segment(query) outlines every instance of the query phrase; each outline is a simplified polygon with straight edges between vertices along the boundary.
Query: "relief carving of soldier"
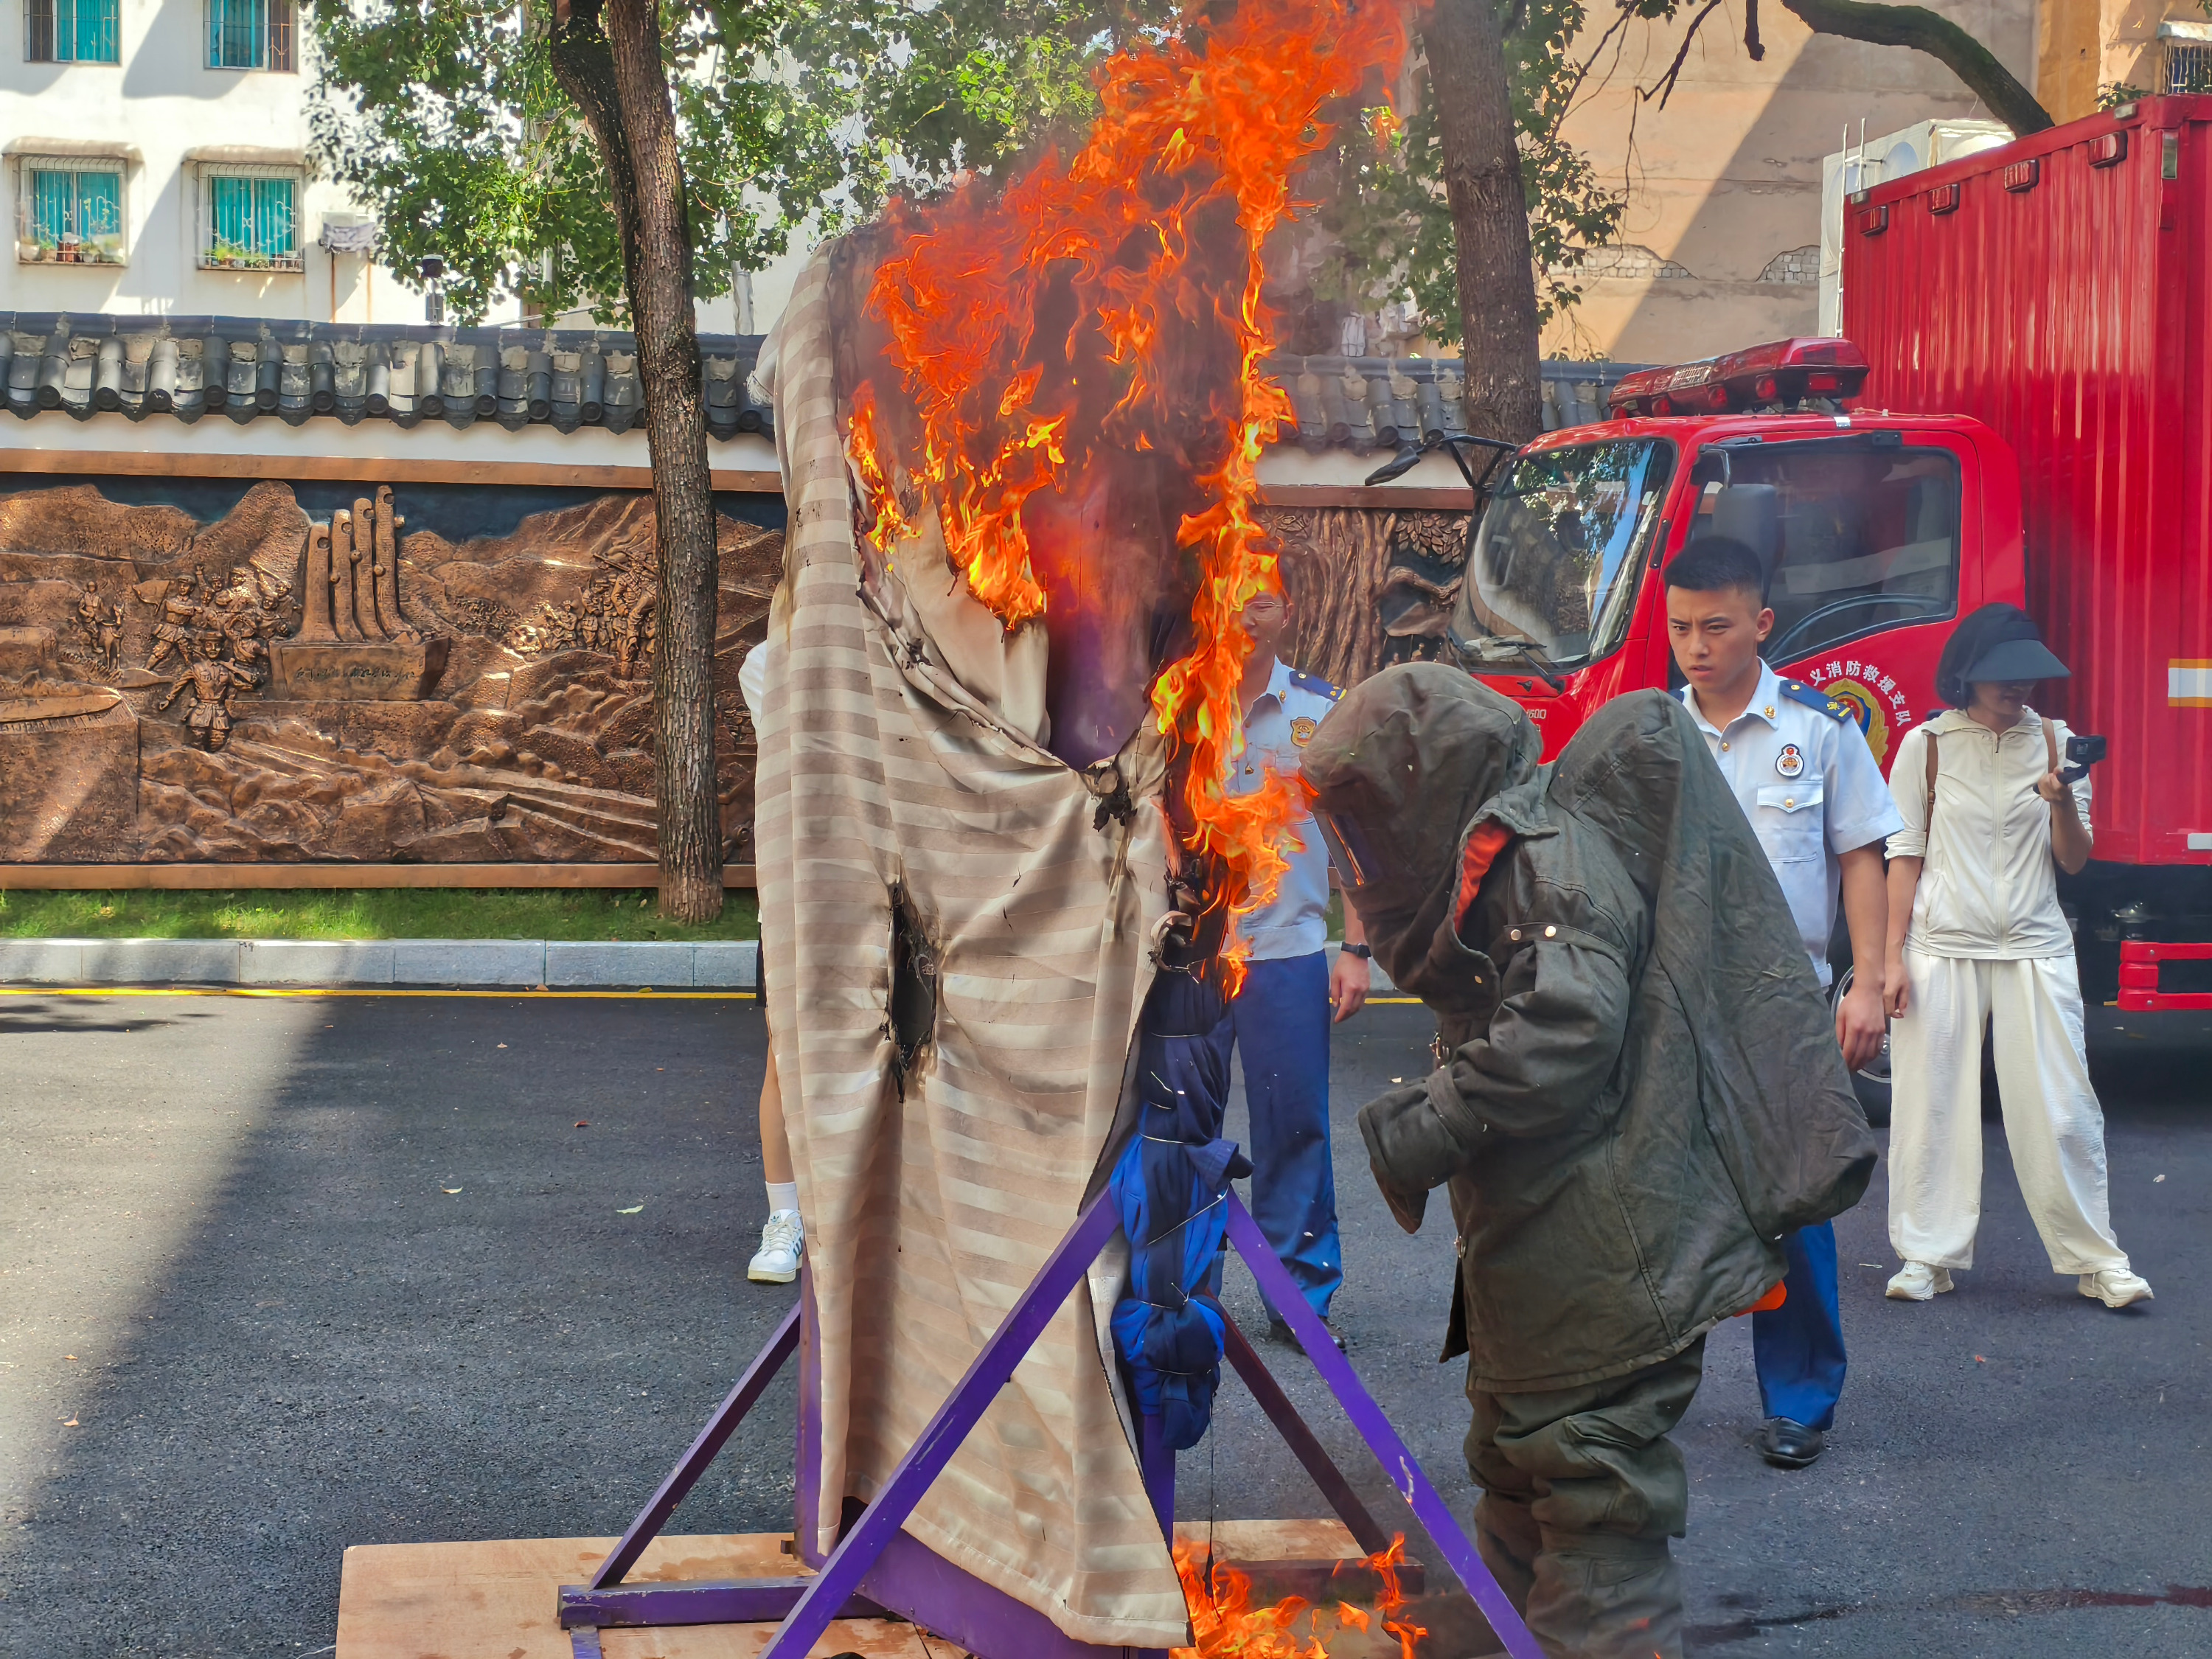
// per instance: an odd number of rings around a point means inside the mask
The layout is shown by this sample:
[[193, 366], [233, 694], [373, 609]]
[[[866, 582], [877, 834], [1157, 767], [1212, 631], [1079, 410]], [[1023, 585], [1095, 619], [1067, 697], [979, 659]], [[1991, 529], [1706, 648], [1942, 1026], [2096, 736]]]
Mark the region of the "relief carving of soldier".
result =
[[94, 642], [101, 658], [106, 672], [112, 676], [117, 671], [120, 643], [125, 628], [125, 606], [118, 599], [110, 605], [94, 625]]
[[173, 587], [160, 599], [161, 616], [155, 628], [155, 643], [147, 659], [148, 669], [157, 668], [166, 656], [173, 653], [190, 673], [192, 636], [198, 631], [207, 601], [207, 584], [201, 567], [194, 566], [190, 583], [182, 588]]
[[175, 681], [155, 712], [164, 713], [188, 686], [194, 697], [185, 724], [193, 740], [210, 753], [222, 750], [233, 726], [228, 702], [237, 689], [251, 689], [255, 683], [250, 670], [220, 658], [224, 637], [219, 633], [209, 632], [199, 635], [194, 645], [199, 655]]

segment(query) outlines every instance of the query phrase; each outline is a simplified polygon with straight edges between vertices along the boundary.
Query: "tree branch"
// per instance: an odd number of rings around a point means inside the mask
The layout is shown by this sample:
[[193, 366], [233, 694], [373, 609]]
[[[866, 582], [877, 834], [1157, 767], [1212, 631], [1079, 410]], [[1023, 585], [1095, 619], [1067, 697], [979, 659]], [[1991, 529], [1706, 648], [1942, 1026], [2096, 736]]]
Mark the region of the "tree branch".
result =
[[1905, 46], [1928, 54], [1947, 65], [1996, 118], [2010, 127], [2016, 136], [2045, 130], [2055, 125], [2052, 118], [2034, 97], [1984, 46], [1951, 21], [1921, 6], [1867, 3], [1863, 0], [1780, 0], [1780, 3], [1816, 33], [1878, 45]]
[[1685, 34], [1676, 54], [1666, 70], [1650, 88], [1637, 88], [1638, 100], [1645, 101], [1657, 96], [1660, 108], [1663, 109], [1677, 83], [1698, 30], [1704, 21], [1724, 3], [1724, 0], [1708, 0], [1706, 3], [1693, 19]]

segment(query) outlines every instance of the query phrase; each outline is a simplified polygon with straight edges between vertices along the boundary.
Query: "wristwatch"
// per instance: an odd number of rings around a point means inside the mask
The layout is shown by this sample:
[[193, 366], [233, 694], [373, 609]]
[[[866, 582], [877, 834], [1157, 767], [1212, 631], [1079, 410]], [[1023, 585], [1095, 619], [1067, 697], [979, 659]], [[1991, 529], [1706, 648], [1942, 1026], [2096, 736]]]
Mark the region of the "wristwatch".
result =
[[1372, 955], [1371, 946], [1364, 943], [1346, 943], [1340, 947], [1343, 952], [1363, 960], [1371, 960]]

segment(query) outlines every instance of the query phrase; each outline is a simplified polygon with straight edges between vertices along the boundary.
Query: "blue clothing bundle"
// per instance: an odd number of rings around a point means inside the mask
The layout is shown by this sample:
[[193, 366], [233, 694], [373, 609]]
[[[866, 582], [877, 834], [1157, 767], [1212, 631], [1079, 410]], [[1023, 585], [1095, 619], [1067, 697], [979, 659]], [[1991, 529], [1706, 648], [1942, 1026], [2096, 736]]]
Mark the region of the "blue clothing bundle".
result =
[[1231, 1179], [1250, 1174], [1251, 1166], [1235, 1143], [1221, 1139], [1235, 1028], [1215, 979], [1168, 969], [1156, 975], [1139, 1023], [1137, 1075], [1141, 1109], [1139, 1133], [1115, 1167], [1109, 1188], [1132, 1250], [1129, 1284], [1110, 1321], [1117, 1350], [1129, 1370], [1139, 1411], [1162, 1419], [1166, 1446], [1180, 1451], [1195, 1445], [1206, 1431], [1224, 1350], [1224, 1315], [1206, 1287], [1225, 1232], [1224, 1196]]

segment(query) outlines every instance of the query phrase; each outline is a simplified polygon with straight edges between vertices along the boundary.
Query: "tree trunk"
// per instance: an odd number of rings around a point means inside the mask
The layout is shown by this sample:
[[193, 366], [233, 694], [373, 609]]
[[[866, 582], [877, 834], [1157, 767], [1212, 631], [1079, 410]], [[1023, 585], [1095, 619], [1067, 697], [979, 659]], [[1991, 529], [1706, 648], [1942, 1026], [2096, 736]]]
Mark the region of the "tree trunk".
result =
[[654, 678], [660, 914], [689, 924], [713, 921], [723, 906], [722, 848], [712, 685], [718, 599], [718, 550], [690, 271], [691, 246], [684, 185], [660, 47], [660, 21], [657, 0], [573, 0], [557, 16], [551, 39], [554, 71], [593, 131], [609, 173], [623, 253], [653, 472], [659, 569]]
[[[1940, 14], [1916, 5], [1868, 3], [1863, 0], [1779, 0], [1814, 32], [1874, 44], [1903, 46], [1920, 51], [1942, 62], [2016, 136], [2046, 130], [2055, 122], [2037, 100], [1982, 43]], [[1747, 40], [1755, 33], [1755, 21], [1747, 30]]]
[[1443, 179], [1455, 237], [1457, 293], [1462, 318], [1468, 414], [1470, 432], [1518, 444], [1541, 431], [1539, 319], [1528, 219], [1504, 54], [1502, 15], [1493, 0], [1437, 0], [1423, 35], [1438, 118]]

